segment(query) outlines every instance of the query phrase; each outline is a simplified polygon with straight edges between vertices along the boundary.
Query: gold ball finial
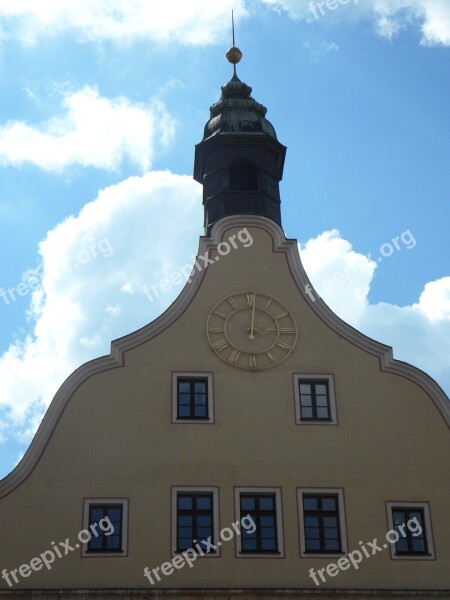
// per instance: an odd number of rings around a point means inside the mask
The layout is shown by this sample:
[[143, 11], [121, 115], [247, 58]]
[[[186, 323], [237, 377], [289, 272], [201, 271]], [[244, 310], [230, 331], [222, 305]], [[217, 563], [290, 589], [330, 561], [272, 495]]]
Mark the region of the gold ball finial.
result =
[[238, 48], [234, 46], [227, 51], [226, 56], [227, 60], [231, 63], [235, 65], [241, 61], [242, 57], [242, 53], [239, 48]]

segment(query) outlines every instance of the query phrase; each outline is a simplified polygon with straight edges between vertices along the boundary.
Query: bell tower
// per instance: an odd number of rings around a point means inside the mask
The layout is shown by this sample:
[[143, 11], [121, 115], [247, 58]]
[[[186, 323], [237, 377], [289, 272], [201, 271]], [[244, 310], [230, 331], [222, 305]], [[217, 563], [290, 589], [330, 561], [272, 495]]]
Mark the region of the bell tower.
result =
[[279, 183], [282, 179], [286, 148], [278, 141], [274, 127], [265, 117], [267, 109], [251, 97], [252, 88], [241, 81], [236, 75], [236, 64], [241, 60], [242, 52], [233, 45], [227, 53], [227, 58], [234, 66], [234, 74], [230, 81], [222, 87], [221, 98], [210, 109], [210, 118], [205, 126], [203, 140], [195, 146], [194, 179], [203, 185], [204, 224], [206, 236], [210, 234], [213, 225], [222, 218], [232, 215], [259, 215], [271, 219], [281, 226]]

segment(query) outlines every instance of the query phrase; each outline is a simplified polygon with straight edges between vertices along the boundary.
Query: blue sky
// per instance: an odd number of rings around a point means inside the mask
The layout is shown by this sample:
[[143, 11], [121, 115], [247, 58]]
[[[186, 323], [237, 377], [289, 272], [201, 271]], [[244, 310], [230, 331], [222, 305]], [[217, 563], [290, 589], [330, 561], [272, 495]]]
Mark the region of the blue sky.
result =
[[77, 365], [108, 352], [110, 341], [149, 322], [168, 306], [181, 289], [177, 284], [151, 300], [144, 290], [192, 261], [202, 229], [201, 189], [191, 178], [195, 143], [200, 142], [210, 107], [233, 72], [223, 56], [230, 44], [230, 12], [235, 9], [237, 44], [245, 54], [237, 74], [253, 88], [253, 97], [268, 107], [268, 117], [288, 151], [281, 190], [283, 227], [288, 237], [299, 239], [305, 269], [327, 303], [343, 318], [372, 337], [393, 346], [394, 356], [412, 363], [429, 373], [450, 393], [449, 139], [448, 84], [450, 77], [450, 6], [446, 0], [328, 0], [324, 3], [295, 0], [217, 0], [213, 3], [167, 0], [163, 3], [108, 1], [0, 0], [0, 242], [1, 248], [0, 303], [0, 478], [16, 465], [58, 387]]

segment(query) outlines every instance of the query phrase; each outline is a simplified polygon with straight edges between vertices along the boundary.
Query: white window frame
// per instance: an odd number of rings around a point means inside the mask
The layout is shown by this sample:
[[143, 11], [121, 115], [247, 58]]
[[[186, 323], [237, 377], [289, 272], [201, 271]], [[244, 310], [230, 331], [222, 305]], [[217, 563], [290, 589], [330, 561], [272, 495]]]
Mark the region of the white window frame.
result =
[[[306, 374], [296, 373], [293, 375], [294, 379], [294, 386], [295, 408], [296, 424], [303, 425], [320, 425], [329, 426], [338, 424], [337, 417], [336, 399], [335, 392], [334, 378], [333, 374], [326, 374], [322, 373], [312, 374]], [[323, 420], [319, 419], [315, 420], [311, 420], [301, 419], [300, 401], [299, 382], [301, 380], [326, 380], [328, 384], [329, 400], [330, 420]]]
[[240, 494], [265, 494], [269, 493], [275, 495], [276, 518], [277, 532], [277, 541], [278, 551], [274, 553], [258, 552], [252, 553], [246, 552], [242, 552], [241, 535], [236, 535], [236, 542], [235, 546], [236, 552], [236, 557], [244, 559], [253, 558], [273, 559], [284, 558], [285, 554], [284, 547], [284, 534], [282, 508], [282, 493], [280, 487], [235, 487], [234, 493], [235, 501], [235, 520], [241, 522], [240, 507]]
[[[213, 389], [213, 372], [184, 372], [178, 371], [172, 373], [172, 423], [183, 424], [214, 424], [214, 412]], [[193, 379], [198, 378], [207, 379], [208, 399], [208, 419], [189, 419], [177, 418], [177, 392], [178, 388], [177, 384], [178, 378], [189, 378]]]
[[391, 560], [435, 560], [435, 553], [429, 503], [424, 501], [419, 502], [407, 501], [409, 502], [395, 501], [387, 501], [386, 504], [388, 530], [390, 531], [394, 530], [392, 510], [398, 508], [418, 508], [423, 510], [425, 531], [428, 553], [427, 555], [417, 554], [397, 555], [395, 552], [395, 543], [389, 543]]
[[[348, 554], [347, 532], [345, 516], [345, 511], [344, 490], [341, 488], [297, 488], [297, 498], [298, 518], [300, 545], [300, 556], [303, 558], [335, 558]], [[340, 532], [341, 544], [341, 552], [331, 553], [306, 552], [306, 542], [304, 534], [304, 522], [303, 499], [303, 494], [327, 495], [332, 494], [338, 496], [338, 508]]]
[[[219, 532], [220, 532], [219, 513], [219, 488], [216, 486], [172, 486], [171, 503], [171, 521], [172, 525], [171, 538], [171, 553], [172, 557], [181, 554], [177, 549], [177, 499], [178, 493], [190, 493], [195, 494], [208, 493], [212, 493], [213, 497], [213, 521], [214, 539], [212, 543], [217, 546], [217, 542], [220, 541]], [[204, 554], [203, 558], [217, 558], [221, 555], [219, 546], [214, 554], [210, 553]], [[200, 558], [199, 554], [196, 555]]]
[[126, 557], [128, 553], [128, 498], [84, 498], [83, 503], [83, 530], [89, 531], [89, 508], [92, 504], [109, 505], [122, 505], [122, 548], [120, 552], [88, 552], [88, 542], [80, 544], [81, 548], [81, 556], [91, 558], [100, 557], [117, 558]]

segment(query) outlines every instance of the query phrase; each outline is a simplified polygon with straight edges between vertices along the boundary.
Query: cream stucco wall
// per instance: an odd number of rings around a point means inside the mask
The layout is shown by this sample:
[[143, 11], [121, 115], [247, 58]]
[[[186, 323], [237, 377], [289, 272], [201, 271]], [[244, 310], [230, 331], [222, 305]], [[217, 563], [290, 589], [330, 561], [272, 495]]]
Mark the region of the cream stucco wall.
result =
[[[142, 570], [170, 560], [171, 486], [219, 486], [221, 528], [235, 521], [233, 486], [281, 487], [284, 531], [284, 558], [235, 558], [234, 540], [223, 545], [220, 558], [206, 558], [165, 578], [159, 585], [164, 587], [315, 588], [308, 574], [310, 567], [323, 568], [334, 559], [300, 558], [296, 487], [344, 488], [348, 549], [357, 549], [359, 541], [384, 540], [387, 527], [385, 502], [390, 500], [430, 502], [436, 560], [392, 561], [388, 549], [364, 561], [358, 570], [350, 569], [322, 584], [322, 588], [358, 588], [443, 589], [448, 587], [449, 538], [448, 499], [445, 495], [449, 432], [439, 404], [443, 398], [426, 392], [418, 374], [411, 368], [409, 377], [380, 370], [381, 356], [357, 346], [358, 333], [351, 341], [318, 314], [318, 308], [301, 290], [291, 267], [296, 258], [296, 244], [280, 244], [281, 234], [273, 223], [257, 217], [247, 220], [228, 219], [215, 233], [226, 239], [246, 223], [254, 241], [250, 247], [239, 246], [198, 275], [177, 301], [178, 313], [171, 325], [155, 336], [150, 325], [123, 354], [123, 365], [90, 376], [75, 389], [61, 390], [57, 400], [66, 404], [33, 470], [20, 468], [13, 476], [24, 481], [0, 500], [0, 568], [14, 569], [51, 547], [51, 541], [75, 540], [82, 525], [82, 506], [84, 497], [129, 497], [129, 540], [127, 557], [82, 558], [77, 550], [55, 562], [51, 571], [44, 569], [20, 580], [16, 588], [142, 588], [148, 585]], [[235, 368], [220, 360], [207, 344], [205, 323], [212, 306], [226, 295], [248, 290], [269, 294], [283, 303], [295, 318], [299, 332], [295, 350], [283, 363], [263, 371], [253, 372]], [[215, 423], [211, 424], [172, 424], [171, 419], [171, 373], [175, 371], [213, 372]], [[295, 424], [293, 373], [327, 373], [334, 374], [338, 415], [338, 426]], [[9, 589], [4, 580], [0, 579], [0, 589]], [[0, 498], [7, 483], [0, 483]], [[165, 318], [170, 322], [171, 308]]]

